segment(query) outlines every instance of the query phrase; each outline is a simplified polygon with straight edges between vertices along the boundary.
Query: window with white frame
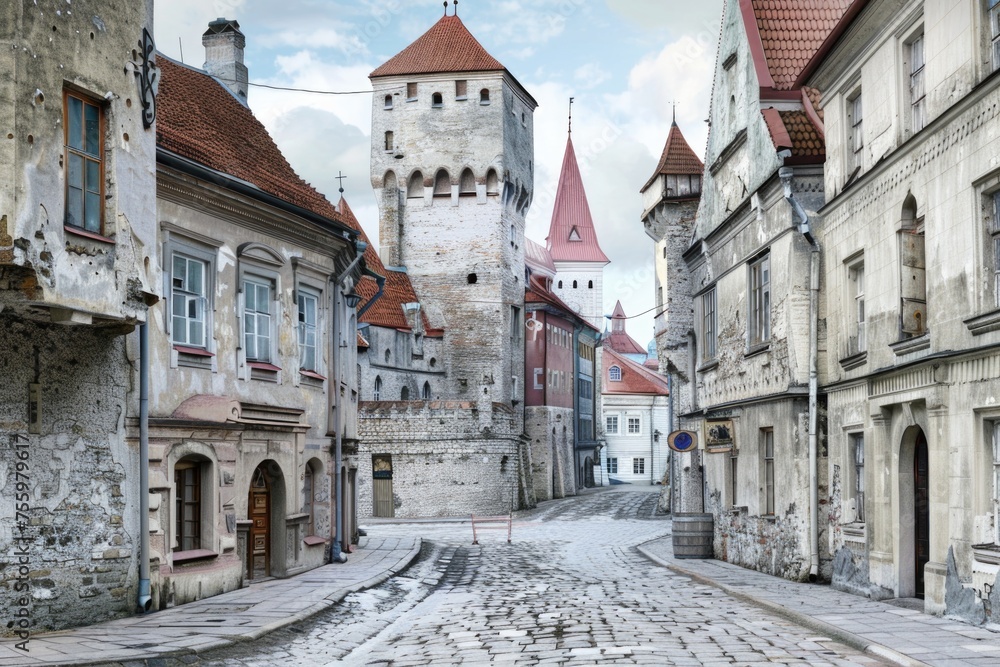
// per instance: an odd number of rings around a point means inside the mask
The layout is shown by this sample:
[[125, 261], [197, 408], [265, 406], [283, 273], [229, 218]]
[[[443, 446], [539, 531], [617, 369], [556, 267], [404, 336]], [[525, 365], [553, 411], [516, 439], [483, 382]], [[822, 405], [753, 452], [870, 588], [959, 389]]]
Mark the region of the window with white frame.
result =
[[770, 277], [769, 254], [756, 260], [749, 265], [749, 276], [750, 290], [748, 324], [750, 329], [748, 339], [751, 346], [766, 344], [770, 338]]
[[314, 372], [318, 371], [318, 357], [317, 353], [319, 312], [319, 295], [312, 291], [300, 288], [297, 294], [298, 318], [299, 363], [300, 369]]
[[207, 261], [186, 255], [175, 251], [172, 255], [170, 280], [171, 292], [170, 304], [171, 312], [171, 339], [174, 344], [199, 348], [205, 348], [207, 344], [208, 278], [209, 265]]
[[855, 508], [855, 521], [862, 523], [865, 522], [865, 489], [864, 470], [865, 458], [864, 437], [863, 433], [853, 433], [849, 435], [850, 454], [852, 458], [853, 470], [852, 498]]
[[611, 457], [606, 459], [606, 468], [608, 474], [618, 474], [618, 459], [615, 457]]
[[605, 430], [606, 434], [611, 435], [617, 435], [619, 432], [619, 415], [606, 415], [606, 425]]
[[1000, 420], [991, 422], [992, 430], [992, 459], [991, 478], [993, 513], [993, 540], [995, 544], [1000, 544]]
[[848, 354], [851, 355], [861, 353], [867, 349], [866, 332], [865, 297], [865, 268], [863, 260], [859, 259], [849, 265], [848, 270], [850, 304]]
[[540, 390], [544, 389], [544, 381], [543, 377], [545, 372], [544, 368], [533, 368], [533, 372], [534, 390]]
[[710, 291], [704, 294], [701, 299], [702, 313], [702, 324], [701, 339], [702, 361], [707, 362], [716, 359], [717, 330], [716, 307], [716, 289], [714, 286]]
[[906, 46], [907, 56], [909, 64], [909, 93], [910, 115], [910, 130], [914, 133], [919, 132], [926, 123], [926, 103], [924, 37], [922, 33], [913, 38]]
[[645, 459], [640, 457], [638, 458], [633, 458], [633, 474], [638, 475], [645, 474]]
[[993, 70], [1000, 69], [1000, 0], [988, 0], [988, 19], [990, 27], [989, 33], [991, 42], [992, 64]]
[[766, 515], [775, 515], [775, 485], [774, 462], [774, 433], [773, 429], [763, 429], [761, 432], [761, 450], [763, 461], [763, 487], [764, 491], [763, 506], [763, 513]]
[[849, 173], [858, 170], [862, 165], [862, 155], [864, 146], [862, 92], [858, 90], [848, 101], [848, 121], [847, 125], [849, 129], [848, 152]]
[[988, 196], [987, 215], [989, 221], [990, 245], [993, 253], [992, 264], [994, 299], [996, 307], [1000, 308], [1000, 189]]
[[609, 380], [613, 382], [620, 382], [622, 378], [622, 369], [618, 366], [611, 366], [609, 370]]
[[270, 281], [260, 277], [255, 276], [245, 278], [243, 282], [243, 318], [244, 350], [247, 361], [270, 363], [272, 359], [271, 351], [273, 315], [273, 286]]
[[637, 416], [627, 416], [627, 433], [630, 435], [637, 435], [641, 434], [641, 418]]
[[727, 476], [730, 504], [731, 507], [736, 507], [738, 499], [737, 491], [738, 487], [738, 451], [734, 446], [729, 452]]

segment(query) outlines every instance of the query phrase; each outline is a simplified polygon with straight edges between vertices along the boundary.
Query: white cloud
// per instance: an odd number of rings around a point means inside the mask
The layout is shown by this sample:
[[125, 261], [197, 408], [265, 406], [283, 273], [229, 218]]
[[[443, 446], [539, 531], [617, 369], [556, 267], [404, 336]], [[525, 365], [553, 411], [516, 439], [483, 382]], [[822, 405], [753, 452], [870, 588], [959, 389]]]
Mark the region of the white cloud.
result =
[[588, 89], [596, 87], [610, 79], [611, 75], [608, 71], [596, 63], [587, 63], [577, 68], [574, 73], [574, 78], [583, 88]]
[[299, 48], [305, 48], [320, 49], [327, 48], [350, 54], [363, 54], [368, 52], [367, 44], [357, 33], [337, 28], [323, 28], [303, 33], [298, 30], [286, 29], [271, 36], [272, 44], [284, 45]]

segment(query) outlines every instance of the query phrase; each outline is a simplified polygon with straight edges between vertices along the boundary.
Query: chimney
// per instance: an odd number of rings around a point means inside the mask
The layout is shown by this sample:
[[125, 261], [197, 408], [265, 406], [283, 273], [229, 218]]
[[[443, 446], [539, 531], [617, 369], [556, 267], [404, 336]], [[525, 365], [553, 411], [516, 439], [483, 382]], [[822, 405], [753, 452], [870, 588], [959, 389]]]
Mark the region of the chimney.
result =
[[205, 48], [206, 60], [203, 69], [209, 74], [221, 80], [236, 96], [243, 104], [247, 105], [248, 85], [248, 71], [244, 63], [245, 36], [239, 29], [239, 23], [235, 20], [231, 20], [220, 17], [209, 23], [208, 29], [203, 35], [202, 41]]

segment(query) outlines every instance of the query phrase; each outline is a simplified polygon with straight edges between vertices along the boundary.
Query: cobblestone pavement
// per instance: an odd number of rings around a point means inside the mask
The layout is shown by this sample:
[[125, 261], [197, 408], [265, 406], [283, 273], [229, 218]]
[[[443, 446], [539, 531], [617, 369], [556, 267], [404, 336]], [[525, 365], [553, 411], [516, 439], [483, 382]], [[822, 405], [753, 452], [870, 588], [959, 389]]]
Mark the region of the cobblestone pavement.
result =
[[480, 537], [480, 546], [472, 546], [469, 523], [373, 524], [370, 534], [411, 535], [416, 531], [425, 543], [421, 555], [411, 568], [374, 589], [349, 595], [334, 609], [258, 640], [160, 663], [251, 667], [277, 665], [381, 665], [386, 666], [484, 664], [559, 664], [746, 665], [770, 663], [808, 665], [875, 665], [880, 660], [833, 641], [648, 561], [634, 548], [638, 544], [669, 534], [670, 520], [653, 517], [656, 493], [634, 489], [604, 491], [549, 503], [516, 518], [510, 546], [503, 531], [491, 531]]

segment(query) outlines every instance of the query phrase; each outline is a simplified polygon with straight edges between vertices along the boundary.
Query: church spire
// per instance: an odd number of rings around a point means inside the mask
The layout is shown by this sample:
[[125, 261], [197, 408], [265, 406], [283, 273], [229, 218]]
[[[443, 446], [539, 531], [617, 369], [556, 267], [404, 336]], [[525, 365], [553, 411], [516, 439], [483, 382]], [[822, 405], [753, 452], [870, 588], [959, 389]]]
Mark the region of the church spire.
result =
[[591, 262], [606, 264], [610, 261], [600, 247], [575, 153], [571, 134], [568, 138], [547, 241], [547, 247], [554, 261], [568, 261]]

